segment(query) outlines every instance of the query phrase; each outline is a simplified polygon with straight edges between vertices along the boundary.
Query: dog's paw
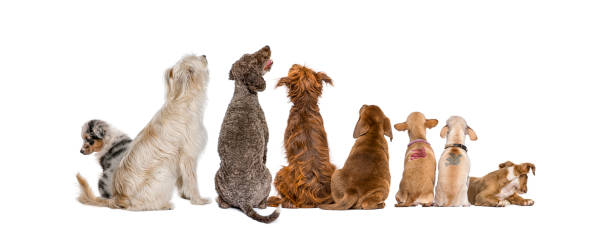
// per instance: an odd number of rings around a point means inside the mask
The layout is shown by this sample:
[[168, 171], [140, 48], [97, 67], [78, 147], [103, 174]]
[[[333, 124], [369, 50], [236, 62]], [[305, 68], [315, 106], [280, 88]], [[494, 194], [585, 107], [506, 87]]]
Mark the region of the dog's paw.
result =
[[527, 200], [523, 201], [522, 205], [525, 206], [530, 206], [534, 205], [534, 201], [531, 199], [525, 199]]
[[174, 209], [174, 205], [172, 203], [168, 202], [168, 203], [161, 207], [160, 210], [172, 210]]
[[210, 199], [206, 198], [195, 198], [190, 200], [191, 204], [196, 205], [203, 205], [208, 204], [212, 201]]
[[510, 204], [510, 202], [506, 200], [500, 200], [497, 205], [497, 207], [504, 207]]

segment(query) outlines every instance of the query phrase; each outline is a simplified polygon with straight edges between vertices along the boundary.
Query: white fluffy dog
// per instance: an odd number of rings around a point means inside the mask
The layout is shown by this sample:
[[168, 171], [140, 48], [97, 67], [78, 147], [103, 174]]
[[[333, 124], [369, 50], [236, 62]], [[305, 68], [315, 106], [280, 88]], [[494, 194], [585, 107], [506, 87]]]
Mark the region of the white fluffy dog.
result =
[[196, 166], [199, 155], [205, 146], [207, 138], [207, 134], [202, 122], [207, 85], [209, 78], [206, 56], [187, 55], [165, 73], [166, 89], [166, 102], [148, 124], [137, 136], [132, 143], [131, 147], [116, 170], [112, 185], [112, 197], [108, 199], [95, 196], [84, 178], [77, 174], [77, 179], [81, 187], [81, 194], [78, 199], [81, 203], [90, 205], [131, 210], [166, 210], [174, 208], [170, 202], [175, 184], [183, 198], [190, 200], [192, 204], [202, 205], [211, 201], [201, 197], [199, 193], [196, 176]]

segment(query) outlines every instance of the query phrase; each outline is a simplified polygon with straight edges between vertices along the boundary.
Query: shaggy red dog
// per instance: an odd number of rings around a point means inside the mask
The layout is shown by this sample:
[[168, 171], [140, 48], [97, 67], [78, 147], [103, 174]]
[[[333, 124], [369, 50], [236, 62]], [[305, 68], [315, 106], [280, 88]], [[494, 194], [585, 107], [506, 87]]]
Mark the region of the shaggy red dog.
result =
[[293, 104], [289, 116], [284, 136], [284, 144], [288, 165], [282, 168], [275, 177], [274, 184], [279, 196], [268, 198], [268, 206], [281, 206], [287, 208], [312, 208], [322, 204], [332, 203], [330, 185], [331, 177], [336, 168], [329, 160], [329, 152], [326, 134], [321, 116], [319, 112], [318, 99], [322, 93], [323, 81], [332, 85], [332, 81], [324, 72], [316, 72], [306, 67], [294, 64], [289, 71], [288, 76], [280, 79], [277, 86], [288, 86], [288, 96]]

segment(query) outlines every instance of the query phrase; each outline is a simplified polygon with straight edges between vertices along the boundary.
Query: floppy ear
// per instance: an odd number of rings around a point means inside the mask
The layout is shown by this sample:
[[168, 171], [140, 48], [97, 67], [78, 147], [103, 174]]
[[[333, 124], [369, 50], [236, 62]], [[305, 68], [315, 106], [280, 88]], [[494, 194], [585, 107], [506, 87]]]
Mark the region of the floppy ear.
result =
[[170, 98], [170, 97], [174, 97], [176, 92], [177, 92], [171, 83], [171, 81], [169, 80], [173, 79], [174, 73], [173, 75], [173, 70], [172, 68], [168, 68], [165, 72], [164, 76], [166, 85], [166, 96]]
[[468, 126], [466, 130], [467, 132], [467, 133], [472, 141], [474, 141], [478, 139], [476, 133]]
[[103, 139], [105, 135], [105, 130], [103, 124], [102, 124], [99, 122], [95, 124], [92, 130], [95, 136], [99, 138], [99, 139]]
[[521, 166], [524, 166], [526, 171], [527, 174], [531, 168], [531, 170], [532, 172], [535, 177], [535, 170], [536, 168], [534, 164], [530, 163], [522, 163]]
[[505, 161], [507, 162], [504, 162], [500, 164], [499, 163], [499, 167], [500, 169], [512, 166], [514, 166], [514, 163], [510, 161]]
[[390, 138], [390, 141], [392, 141], [393, 137], [391, 126], [390, 119], [389, 120], [386, 116], [384, 119], [383, 130], [384, 128], [384, 135], [385, 135]]
[[425, 122], [425, 127], [430, 129], [434, 127], [438, 124], [438, 120], [436, 119], [427, 119]]
[[403, 123], [398, 123], [394, 125], [394, 128], [399, 131], [404, 131], [408, 129], [408, 124], [407, 126], [406, 122], [401, 122]]
[[355, 138], [357, 138], [364, 135], [368, 132], [369, 128], [369, 125], [364, 122], [360, 117], [354, 129], [353, 136]]
[[319, 81], [323, 81], [331, 85], [333, 85], [332, 79], [328, 76], [327, 75], [326, 73], [322, 72], [318, 72], [317, 71], [316, 76]]
[[448, 125], [445, 125], [441, 130], [440, 134], [441, 138], [446, 138], [448, 131]]

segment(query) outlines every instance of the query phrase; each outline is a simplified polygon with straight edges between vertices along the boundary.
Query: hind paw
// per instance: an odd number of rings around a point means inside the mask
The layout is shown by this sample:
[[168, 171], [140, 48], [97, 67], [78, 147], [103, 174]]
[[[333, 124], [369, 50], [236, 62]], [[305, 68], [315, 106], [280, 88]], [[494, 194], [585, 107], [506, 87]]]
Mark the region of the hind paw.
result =
[[196, 205], [203, 205], [208, 204], [212, 201], [208, 198], [194, 198], [190, 200], [191, 204]]

